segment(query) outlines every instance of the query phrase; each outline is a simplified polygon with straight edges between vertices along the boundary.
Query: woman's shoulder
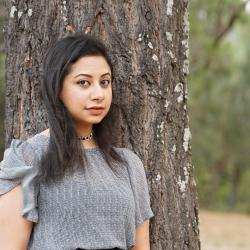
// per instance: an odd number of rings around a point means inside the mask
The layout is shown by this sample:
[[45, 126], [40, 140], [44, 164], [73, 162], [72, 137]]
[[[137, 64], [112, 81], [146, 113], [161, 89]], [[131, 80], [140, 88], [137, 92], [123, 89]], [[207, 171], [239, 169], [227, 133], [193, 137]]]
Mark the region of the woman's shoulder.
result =
[[39, 155], [42, 153], [47, 146], [49, 141], [49, 137], [43, 132], [31, 136], [25, 139], [12, 139], [10, 144], [8, 148], [5, 149], [4, 154], [4, 159], [11, 158], [14, 156], [17, 156], [23, 158], [32, 158], [32, 156]]
[[31, 136], [25, 140], [25, 143], [30, 144], [33, 148], [35, 150], [38, 152], [42, 151], [48, 146], [49, 140], [49, 129], [46, 130]]
[[120, 153], [124, 159], [125, 159], [128, 164], [129, 170], [133, 172], [130, 173], [133, 174], [135, 172], [143, 172], [144, 170], [144, 166], [142, 161], [140, 157], [131, 149], [124, 147], [120, 147], [122, 148], [116, 148], [118, 153]]
[[39, 133], [35, 134], [31, 136], [26, 139], [27, 142], [34, 145], [44, 143], [44, 141], [48, 141], [49, 139], [49, 129], [47, 129]]
[[41, 132], [31, 136], [28, 138], [27, 138], [26, 142], [32, 145], [36, 148], [47, 146], [49, 141], [49, 130], [48, 129]]
[[141, 161], [141, 160], [137, 154], [131, 149], [124, 147], [115, 147], [116, 150], [120, 153], [122, 153], [127, 160], [137, 161]]

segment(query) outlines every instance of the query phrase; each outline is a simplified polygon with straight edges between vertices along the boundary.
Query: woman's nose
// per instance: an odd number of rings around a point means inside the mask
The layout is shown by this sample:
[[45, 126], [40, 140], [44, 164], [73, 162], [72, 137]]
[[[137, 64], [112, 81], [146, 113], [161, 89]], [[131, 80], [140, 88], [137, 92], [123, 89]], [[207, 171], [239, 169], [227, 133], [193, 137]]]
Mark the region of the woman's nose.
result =
[[104, 98], [105, 94], [103, 88], [99, 85], [101, 84], [96, 84], [93, 88], [92, 95], [91, 95], [93, 99], [100, 99]]

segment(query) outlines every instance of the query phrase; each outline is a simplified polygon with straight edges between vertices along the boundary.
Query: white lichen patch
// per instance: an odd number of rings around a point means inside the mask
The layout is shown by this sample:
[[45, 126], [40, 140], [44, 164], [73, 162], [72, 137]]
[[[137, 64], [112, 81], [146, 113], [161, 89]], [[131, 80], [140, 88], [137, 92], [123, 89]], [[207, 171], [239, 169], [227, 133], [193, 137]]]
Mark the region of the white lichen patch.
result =
[[189, 128], [185, 128], [184, 131], [183, 143], [183, 147], [185, 151], [185, 153], [188, 149], [189, 142], [191, 139], [192, 138], [190, 129]]
[[184, 47], [187, 48], [188, 48], [188, 40], [186, 38], [185, 40], [181, 40], [183, 41], [181, 42]]
[[190, 34], [189, 33], [190, 28], [189, 23], [189, 21], [188, 8], [186, 8], [183, 19], [183, 30], [186, 35]]
[[160, 130], [161, 135], [164, 129], [164, 121], [162, 121], [160, 125], [157, 125], [157, 126]]
[[182, 44], [184, 48], [184, 53], [187, 59], [189, 56], [189, 49], [188, 40], [186, 39], [182, 41]]
[[180, 81], [178, 84], [177, 83], [174, 89], [174, 92], [183, 92], [183, 85]]
[[149, 42], [148, 45], [149, 48], [153, 49], [153, 46], [151, 42]]
[[175, 57], [172, 51], [168, 51], [168, 55], [169, 53], [170, 58], [174, 59]]
[[157, 55], [153, 54], [152, 58], [154, 61], [158, 61], [158, 59]]
[[142, 40], [142, 34], [139, 34], [139, 36], [137, 40], [139, 42], [143, 41]]
[[172, 152], [176, 152], [176, 145], [174, 144], [171, 150]]
[[161, 178], [161, 177], [160, 173], [157, 173], [156, 180], [155, 178], [156, 182], [160, 182]]
[[183, 19], [183, 27], [184, 35], [188, 38], [182, 41], [183, 46], [184, 44], [184, 49], [185, 49], [184, 53], [187, 59], [184, 60], [183, 67], [183, 73], [187, 75], [189, 74], [189, 59], [188, 61], [189, 53], [189, 49], [188, 42], [189, 34], [190, 26], [189, 28], [189, 23], [188, 8], [186, 8]]
[[178, 176], [178, 178], [177, 183], [179, 187], [181, 192], [184, 193], [186, 191], [186, 187], [188, 183], [189, 178], [189, 174], [186, 166], [183, 168], [184, 172], [184, 180], [181, 179], [181, 176]]
[[166, 32], [166, 36], [168, 41], [172, 41], [173, 37], [173, 36], [170, 32]]
[[164, 106], [166, 109], [170, 106], [169, 105], [170, 103], [167, 99]]
[[183, 63], [183, 73], [187, 75], [189, 74], [189, 60], [187, 59], [185, 59]]
[[182, 180], [181, 181], [181, 176], [179, 176], [178, 179], [177, 183], [179, 186], [181, 192], [184, 193], [186, 190], [186, 185], [188, 182], [188, 176], [184, 178], [186, 179]]
[[174, 0], [168, 0], [167, 3], [167, 16], [172, 16], [173, 1]]
[[66, 8], [67, 1], [63, 1], [62, 5], [63, 4], [62, 8], [63, 6], [63, 10], [67, 11], [67, 6]]
[[32, 11], [33, 13], [32, 9], [28, 9], [28, 16], [31, 17], [32, 15]]
[[184, 171], [184, 175], [187, 176], [188, 176], [188, 171], [186, 166], [185, 165], [183, 169]]
[[63, 1], [63, 2], [61, 6], [61, 10], [62, 18], [65, 24], [66, 22], [67, 24], [67, 6], [66, 8], [67, 1]]
[[20, 19], [23, 13], [22, 11], [18, 11], [18, 19]]
[[15, 13], [17, 10], [18, 9], [14, 6], [12, 6], [10, 12], [10, 18], [14, 18]]
[[181, 95], [177, 97], [177, 102], [179, 103], [183, 101], [183, 94], [181, 94]]
[[188, 98], [188, 91], [187, 86], [186, 84], [185, 92], [185, 96], [184, 96], [187, 101]]
[[178, 103], [182, 102], [184, 97], [183, 96], [183, 85], [180, 81], [175, 87], [174, 92], [180, 93], [181, 94], [177, 97], [177, 101]]
[[187, 110], [186, 105], [183, 106], [184, 110]]

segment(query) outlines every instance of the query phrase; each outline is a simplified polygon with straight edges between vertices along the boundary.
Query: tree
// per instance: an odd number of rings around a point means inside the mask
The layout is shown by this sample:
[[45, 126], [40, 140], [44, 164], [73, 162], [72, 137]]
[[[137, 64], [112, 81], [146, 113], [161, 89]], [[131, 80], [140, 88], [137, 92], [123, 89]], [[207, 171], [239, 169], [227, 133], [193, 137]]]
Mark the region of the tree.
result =
[[6, 1], [6, 5], [9, 16], [5, 32], [5, 42], [7, 51], [6, 66], [6, 145], [10, 143], [11, 138], [25, 138], [46, 128], [47, 122], [39, 92], [39, 86], [41, 79], [41, 63], [44, 54], [50, 42], [69, 33], [81, 30], [101, 38], [108, 46], [111, 52], [113, 61], [116, 66], [113, 101], [117, 107], [114, 115], [121, 146], [130, 148], [140, 156], [144, 163], [150, 189], [152, 208], [156, 216], [151, 220], [151, 249], [155, 250], [178, 249], [200, 249], [199, 232], [198, 206], [191, 157], [191, 135], [188, 123], [187, 104], [188, 44], [189, 25], [188, 20], [188, 0], [148, 1], [110, 1], [63, 1], [55, 0], [38, 2], [21, 0], [17, 1]]

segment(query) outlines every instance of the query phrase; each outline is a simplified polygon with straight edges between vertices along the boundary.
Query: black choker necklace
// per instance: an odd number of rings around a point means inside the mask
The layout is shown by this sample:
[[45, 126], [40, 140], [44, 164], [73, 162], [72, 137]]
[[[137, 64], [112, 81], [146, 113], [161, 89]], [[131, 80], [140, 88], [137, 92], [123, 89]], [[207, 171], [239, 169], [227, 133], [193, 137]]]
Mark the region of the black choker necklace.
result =
[[93, 132], [92, 130], [90, 134], [86, 136], [81, 136], [77, 138], [80, 140], [84, 140], [82, 141], [86, 140], [90, 140], [93, 136]]

